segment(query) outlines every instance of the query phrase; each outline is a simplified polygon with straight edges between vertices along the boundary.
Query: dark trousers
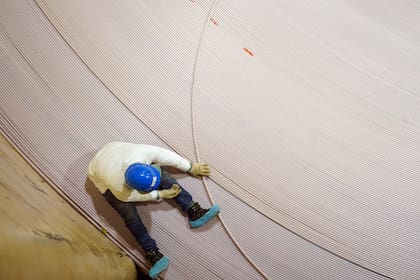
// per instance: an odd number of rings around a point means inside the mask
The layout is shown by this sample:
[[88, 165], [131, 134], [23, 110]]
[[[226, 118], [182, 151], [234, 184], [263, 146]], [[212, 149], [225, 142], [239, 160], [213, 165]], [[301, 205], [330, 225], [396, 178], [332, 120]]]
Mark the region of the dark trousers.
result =
[[[158, 250], [155, 240], [150, 236], [140, 217], [137, 212], [137, 202], [122, 202], [115, 197], [109, 189], [103, 194], [108, 203], [121, 215], [126, 225], [139, 243], [145, 252], [152, 250]], [[193, 203], [191, 194], [186, 191], [185, 189], [180, 186], [182, 191], [173, 200], [180, 206], [183, 211], [187, 213], [189, 208], [191, 207]], [[171, 176], [169, 172], [162, 170], [161, 181], [158, 189], [170, 189], [174, 183], [179, 185], [175, 178]]]

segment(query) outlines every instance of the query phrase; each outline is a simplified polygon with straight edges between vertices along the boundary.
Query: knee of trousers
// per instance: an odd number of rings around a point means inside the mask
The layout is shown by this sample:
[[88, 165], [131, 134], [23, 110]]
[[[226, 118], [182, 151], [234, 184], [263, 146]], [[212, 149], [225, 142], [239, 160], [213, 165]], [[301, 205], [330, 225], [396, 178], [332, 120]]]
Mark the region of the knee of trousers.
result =
[[168, 173], [162, 173], [161, 181], [161, 185], [162, 187], [166, 187], [170, 188], [173, 184], [178, 184], [177, 180]]

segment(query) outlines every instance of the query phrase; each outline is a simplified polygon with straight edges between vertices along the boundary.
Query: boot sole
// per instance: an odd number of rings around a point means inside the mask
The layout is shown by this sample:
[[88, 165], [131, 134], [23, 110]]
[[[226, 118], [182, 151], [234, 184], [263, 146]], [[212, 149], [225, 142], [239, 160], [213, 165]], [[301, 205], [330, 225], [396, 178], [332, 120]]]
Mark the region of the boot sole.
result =
[[163, 256], [159, 261], [155, 263], [151, 269], [149, 271], [149, 277], [153, 279], [157, 278], [161, 272], [167, 268], [169, 264], [169, 259], [167, 256]]
[[194, 221], [190, 221], [190, 226], [193, 228], [197, 228], [202, 226], [206, 224], [220, 212], [220, 206], [216, 205], [213, 205], [205, 215], [198, 219]]

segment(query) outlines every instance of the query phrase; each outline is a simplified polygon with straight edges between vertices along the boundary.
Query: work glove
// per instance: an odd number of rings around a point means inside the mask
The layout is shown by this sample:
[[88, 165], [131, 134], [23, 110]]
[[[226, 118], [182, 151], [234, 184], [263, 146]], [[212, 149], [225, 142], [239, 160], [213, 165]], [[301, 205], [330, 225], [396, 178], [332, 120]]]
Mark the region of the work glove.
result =
[[191, 163], [192, 167], [191, 168], [188, 172], [194, 176], [196, 177], [203, 176], [209, 176], [210, 174], [210, 167], [207, 165], [209, 164], [201, 163]]
[[175, 184], [174, 183], [170, 189], [158, 190], [159, 196], [160, 198], [165, 199], [170, 199], [176, 197], [181, 191], [181, 189], [179, 185]]

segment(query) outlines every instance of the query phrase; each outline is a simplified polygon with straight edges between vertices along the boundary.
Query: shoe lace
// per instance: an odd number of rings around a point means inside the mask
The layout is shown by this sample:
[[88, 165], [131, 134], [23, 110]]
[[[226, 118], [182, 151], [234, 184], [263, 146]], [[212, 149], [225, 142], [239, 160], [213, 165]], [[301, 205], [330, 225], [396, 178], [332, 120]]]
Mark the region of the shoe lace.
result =
[[151, 251], [147, 251], [146, 255], [146, 259], [153, 265], [163, 257], [163, 256], [159, 251], [153, 250], [149, 250]]
[[209, 210], [201, 208], [201, 206], [196, 202], [191, 206], [190, 211], [190, 220], [194, 221], [202, 217], [202, 216]]

